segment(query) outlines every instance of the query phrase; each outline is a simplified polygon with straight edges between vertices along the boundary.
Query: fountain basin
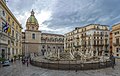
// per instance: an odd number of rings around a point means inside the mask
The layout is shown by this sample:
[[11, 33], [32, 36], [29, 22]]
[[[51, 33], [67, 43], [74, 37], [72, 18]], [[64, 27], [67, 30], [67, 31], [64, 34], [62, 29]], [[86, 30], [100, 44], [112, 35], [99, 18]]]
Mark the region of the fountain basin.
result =
[[39, 57], [37, 58], [33, 58], [30, 63], [35, 66], [37, 66], [43, 68], [51, 69], [60, 70], [86, 70], [97, 69], [106, 68], [111, 66], [111, 61], [110, 60], [102, 61], [103, 62], [97, 61], [83, 62], [82, 62], [79, 60], [63, 60], [51, 61], [43, 58], [43, 57]]

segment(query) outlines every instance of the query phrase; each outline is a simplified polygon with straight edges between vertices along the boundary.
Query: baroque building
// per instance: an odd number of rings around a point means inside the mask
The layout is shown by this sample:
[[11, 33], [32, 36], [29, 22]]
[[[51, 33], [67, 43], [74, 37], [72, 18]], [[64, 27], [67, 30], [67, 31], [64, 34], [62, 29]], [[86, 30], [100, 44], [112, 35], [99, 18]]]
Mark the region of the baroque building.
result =
[[113, 48], [113, 41], [112, 30], [110, 33], [110, 40], [109, 38], [110, 42], [110, 55], [114, 54], [113, 53], [112, 46]]
[[22, 55], [22, 27], [21, 25], [12, 13], [7, 6], [5, 2], [5, 0], [0, 0], [0, 57], [8, 59], [13, 59], [11, 58], [18, 57], [20, 55]]
[[114, 55], [114, 56], [119, 57], [120, 57], [120, 24], [115, 24], [117, 25], [113, 25], [112, 28], [112, 51]]
[[89, 56], [96, 56], [107, 55], [108, 57], [109, 53], [109, 27], [105, 25], [95, 24], [89, 24], [89, 25], [82, 27], [76, 27], [75, 30], [74, 30], [70, 32], [65, 34], [65, 38], [64, 41], [65, 39], [64, 45], [65, 43], [64, 47], [66, 51], [70, 51], [72, 53], [77, 50], [78, 51], [80, 51], [84, 54], [92, 54]]
[[26, 28], [25, 32], [22, 33], [22, 40], [23, 46], [21, 47], [23, 47], [22, 51], [23, 49], [23, 54], [25, 54], [27, 56], [32, 55], [30, 56], [45, 55], [49, 52], [48, 51], [50, 52], [55, 51], [53, 52], [57, 53], [57, 51], [63, 51], [64, 49], [64, 36], [62, 35], [57, 34], [43, 33], [42, 32], [38, 30], [39, 26], [37, 19], [35, 17], [34, 12], [32, 9], [30, 17], [28, 18], [26, 24]]

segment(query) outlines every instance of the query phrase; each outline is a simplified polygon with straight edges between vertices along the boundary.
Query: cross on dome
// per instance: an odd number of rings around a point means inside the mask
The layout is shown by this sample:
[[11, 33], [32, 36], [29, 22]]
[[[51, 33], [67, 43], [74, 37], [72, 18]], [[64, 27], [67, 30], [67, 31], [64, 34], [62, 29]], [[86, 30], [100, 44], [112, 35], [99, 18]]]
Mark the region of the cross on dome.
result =
[[32, 8], [31, 15], [34, 16], [34, 12]]

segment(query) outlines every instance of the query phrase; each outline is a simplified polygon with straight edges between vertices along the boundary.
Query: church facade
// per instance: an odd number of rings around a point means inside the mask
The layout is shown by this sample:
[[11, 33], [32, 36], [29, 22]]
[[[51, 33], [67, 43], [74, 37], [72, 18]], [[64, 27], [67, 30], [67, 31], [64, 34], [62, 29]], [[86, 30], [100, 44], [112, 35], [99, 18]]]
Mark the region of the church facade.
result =
[[35, 17], [34, 12], [32, 9], [30, 17], [28, 18], [26, 24], [26, 28], [25, 32], [22, 32], [22, 45], [23, 43], [22, 47], [23, 53], [25, 56], [33, 55], [31, 56], [45, 55], [47, 51], [48, 52], [49, 50], [49, 52], [52, 51], [50, 52], [54, 51], [56, 53], [59, 51], [60, 52], [64, 50], [64, 35], [55, 34], [47, 33], [42, 33], [39, 29], [38, 31], [39, 25], [37, 19]]

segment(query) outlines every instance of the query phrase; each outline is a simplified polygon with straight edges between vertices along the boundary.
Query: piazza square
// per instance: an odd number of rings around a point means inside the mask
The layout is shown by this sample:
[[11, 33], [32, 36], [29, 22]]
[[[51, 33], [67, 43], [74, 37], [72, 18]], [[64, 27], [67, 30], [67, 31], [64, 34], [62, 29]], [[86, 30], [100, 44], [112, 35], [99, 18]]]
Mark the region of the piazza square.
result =
[[98, 1], [90, 0], [92, 1], [82, 0], [71, 1], [67, 0], [63, 1], [59, 0], [49, 0], [51, 1], [39, 0], [34, 1], [32, 0], [21, 1], [11, 0], [0, 0], [0, 76], [119, 76], [120, 66], [120, 18], [118, 14], [119, 10], [119, 0], [114, 1], [110, 0], [111, 1]]

